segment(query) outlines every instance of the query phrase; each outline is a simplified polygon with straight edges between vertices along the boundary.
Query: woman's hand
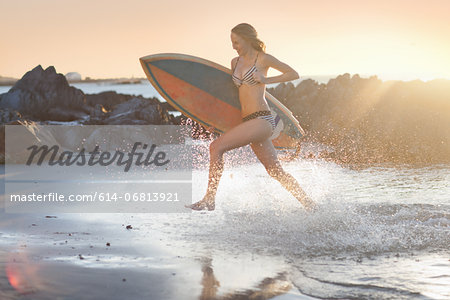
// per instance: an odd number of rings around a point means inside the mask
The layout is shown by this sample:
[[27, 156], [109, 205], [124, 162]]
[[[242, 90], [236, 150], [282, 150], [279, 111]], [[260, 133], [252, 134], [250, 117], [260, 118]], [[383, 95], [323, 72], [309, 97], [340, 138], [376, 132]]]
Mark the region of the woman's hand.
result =
[[253, 79], [258, 82], [261, 83], [265, 84], [266, 82], [266, 78], [263, 73], [258, 70], [253, 73]]

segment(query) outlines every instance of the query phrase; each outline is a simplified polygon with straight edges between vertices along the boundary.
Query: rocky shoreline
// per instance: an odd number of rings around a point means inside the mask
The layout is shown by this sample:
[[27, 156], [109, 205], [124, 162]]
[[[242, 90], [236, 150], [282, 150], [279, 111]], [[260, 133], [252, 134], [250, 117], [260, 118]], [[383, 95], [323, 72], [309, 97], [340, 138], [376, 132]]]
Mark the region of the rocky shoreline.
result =
[[157, 98], [148, 99], [141, 96], [126, 95], [113, 92], [105, 92], [97, 94], [86, 94], [74, 87], [69, 85], [64, 75], [57, 73], [54, 67], [49, 67], [45, 70], [39, 65], [24, 75], [7, 93], [0, 95], [1, 123], [6, 123], [20, 119], [44, 123], [48, 121], [57, 121], [64, 122], [77, 121], [81, 124], [91, 125], [150, 124], [179, 124], [180, 120], [168, 113], [169, 106], [160, 102]]
[[121, 94], [111, 91], [94, 94], [86, 94], [69, 84], [65, 76], [56, 72], [55, 68], [51, 66], [44, 70], [40, 65], [27, 73], [6, 93], [0, 95], [0, 163], [4, 163], [5, 155], [5, 125], [18, 125], [25, 126], [37, 141], [51, 133], [38, 132], [44, 129], [41, 125], [60, 123], [83, 125], [179, 125], [188, 122], [193, 125], [196, 138], [200, 135], [209, 136], [202, 126], [181, 115], [176, 117], [168, 112], [176, 110], [165, 102], [161, 102], [156, 98], [147, 98], [140, 96]]
[[291, 83], [284, 83], [267, 90], [291, 110], [308, 134], [305, 140], [322, 143], [333, 148], [334, 152], [324, 155], [337, 162], [347, 164], [399, 163], [404, 164], [450, 164], [450, 81], [441, 79], [424, 82], [418, 80], [406, 82], [400, 81], [381, 81], [376, 76], [364, 78], [346, 73], [330, 80], [327, 84], [319, 84], [312, 80], [303, 80], [296, 87]]
[[[436, 80], [428, 82], [416, 81], [407, 82], [395, 81], [382, 82], [375, 76], [368, 78], [361, 78], [357, 75], [343, 74], [325, 84], [320, 84], [310, 79], [302, 81], [295, 87], [292, 83], [282, 84], [268, 90], [292, 111], [307, 132], [306, 142], [317, 142], [331, 147], [333, 151], [322, 153], [321, 157], [345, 164], [369, 164], [386, 162], [431, 164], [438, 163], [450, 163], [450, 81]], [[0, 161], [4, 161], [4, 126], [12, 124], [35, 127], [36, 124], [52, 124], [52, 122], [71, 122], [84, 125], [176, 125], [188, 123], [194, 126], [194, 138], [209, 135], [202, 126], [183, 116], [176, 117], [168, 112], [176, 110], [169, 105], [154, 98], [106, 92], [95, 94], [86, 94], [74, 87], [69, 85], [64, 75], [57, 73], [53, 66], [44, 69], [39, 65], [27, 73], [6, 93], [0, 95]]]

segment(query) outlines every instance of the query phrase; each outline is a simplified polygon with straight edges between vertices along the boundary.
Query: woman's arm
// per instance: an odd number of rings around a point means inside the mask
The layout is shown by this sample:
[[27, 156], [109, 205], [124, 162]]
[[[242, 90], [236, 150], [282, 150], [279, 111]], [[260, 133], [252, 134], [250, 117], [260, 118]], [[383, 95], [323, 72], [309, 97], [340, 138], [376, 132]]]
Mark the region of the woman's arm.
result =
[[265, 54], [265, 62], [266, 66], [271, 67], [283, 73], [277, 76], [269, 77], [265, 77], [262, 73], [258, 72], [260, 74], [255, 74], [255, 80], [256, 80], [265, 84], [268, 84], [284, 82], [294, 80], [299, 78], [298, 73], [292, 68], [288, 65], [280, 61], [273, 56], [269, 54]]

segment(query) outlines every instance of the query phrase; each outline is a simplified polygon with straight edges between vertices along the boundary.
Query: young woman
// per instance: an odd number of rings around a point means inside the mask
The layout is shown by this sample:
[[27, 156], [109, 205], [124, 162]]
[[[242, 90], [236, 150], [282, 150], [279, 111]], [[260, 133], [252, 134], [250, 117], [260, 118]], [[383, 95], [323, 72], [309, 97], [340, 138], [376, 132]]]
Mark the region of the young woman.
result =
[[[224, 168], [223, 154], [227, 151], [250, 144], [252, 149], [267, 171], [269, 175], [277, 180], [304, 205], [306, 209], [312, 210], [315, 204], [303, 191], [294, 177], [284, 171], [277, 157], [276, 151], [270, 138], [276, 125], [264, 96], [265, 90], [265, 84], [284, 82], [300, 78], [297, 72], [271, 55], [266, 53], [264, 43], [258, 39], [256, 30], [249, 24], [243, 23], [234, 27], [231, 31], [231, 39], [233, 48], [239, 56], [231, 60], [232, 79], [239, 90], [239, 97], [243, 119], [242, 123], [229, 130], [210, 144], [210, 162], [208, 186], [206, 194], [202, 200], [186, 207], [196, 210], [214, 210], [216, 192]], [[266, 77], [269, 67], [279, 70], [283, 74], [273, 77]]]

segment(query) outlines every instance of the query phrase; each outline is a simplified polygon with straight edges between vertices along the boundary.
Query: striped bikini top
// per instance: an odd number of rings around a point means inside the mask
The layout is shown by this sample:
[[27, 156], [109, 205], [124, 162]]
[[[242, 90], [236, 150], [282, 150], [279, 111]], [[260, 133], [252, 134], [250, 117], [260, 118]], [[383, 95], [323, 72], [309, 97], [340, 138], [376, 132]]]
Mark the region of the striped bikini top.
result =
[[254, 63], [252, 67], [243, 75], [242, 79], [241, 79], [234, 75], [234, 71], [235, 71], [240, 57], [238, 57], [238, 61], [236, 63], [234, 70], [233, 69], [232, 79], [236, 86], [239, 87], [243, 84], [252, 85], [258, 84], [258, 82], [253, 79], [253, 73], [257, 71], [256, 67], [256, 63], [259, 53], [260, 52], [258, 52]]

